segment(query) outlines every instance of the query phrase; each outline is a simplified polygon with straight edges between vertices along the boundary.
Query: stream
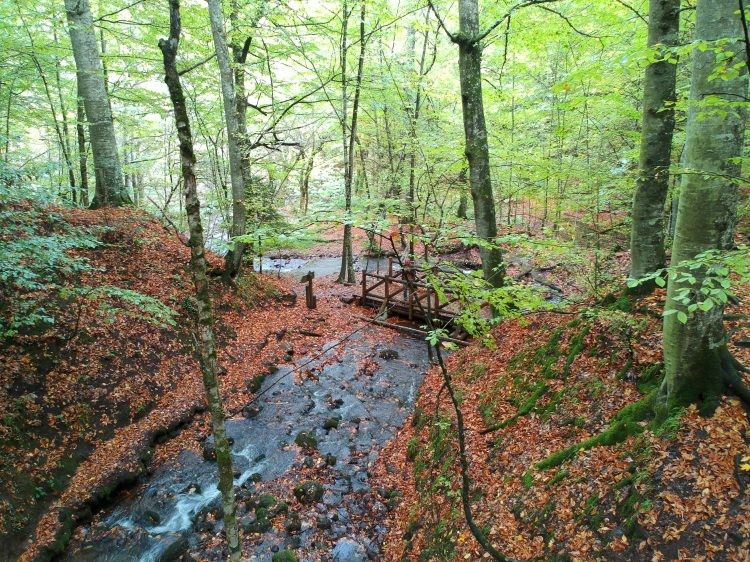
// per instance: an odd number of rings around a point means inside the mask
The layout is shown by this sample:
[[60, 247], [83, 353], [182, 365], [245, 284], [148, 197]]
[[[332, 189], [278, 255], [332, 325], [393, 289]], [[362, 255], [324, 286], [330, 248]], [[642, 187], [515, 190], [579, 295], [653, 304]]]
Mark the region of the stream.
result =
[[[389, 505], [388, 491], [371, 489], [368, 468], [409, 416], [428, 365], [424, 341], [401, 336], [383, 344], [387, 333], [368, 326], [337, 347], [335, 342], [327, 343], [320, 358], [300, 357], [295, 364], [305, 366], [299, 373], [290, 374], [295, 365], [290, 363], [265, 379], [256, 401], [246, 405], [243, 416], [227, 420], [227, 430], [231, 440], [239, 502], [239, 525], [252, 535], [252, 551], [243, 553], [248, 560], [269, 561], [278, 550], [294, 549], [300, 560], [326, 560], [354, 562], [377, 558], [385, 528], [381, 525]], [[223, 530], [215, 462], [210, 459], [211, 437], [204, 444], [203, 456], [187, 450], [153, 472], [133, 490], [123, 492], [98, 520], [82, 530], [84, 539], [72, 542], [65, 561], [129, 562], [167, 562], [190, 552], [208, 560], [223, 560], [223, 552], [214, 537]], [[313, 483], [303, 490], [293, 490], [303, 479]]]

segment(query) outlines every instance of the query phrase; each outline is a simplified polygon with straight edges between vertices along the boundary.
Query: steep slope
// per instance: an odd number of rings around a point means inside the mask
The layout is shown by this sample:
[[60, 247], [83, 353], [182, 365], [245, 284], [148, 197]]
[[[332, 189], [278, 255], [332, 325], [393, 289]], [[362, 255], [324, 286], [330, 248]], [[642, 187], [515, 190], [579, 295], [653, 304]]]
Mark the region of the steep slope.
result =
[[[738, 399], [727, 397], [712, 419], [704, 419], [693, 408], [677, 413], [657, 428], [650, 423], [647, 396], [656, 387], [661, 373], [660, 294], [636, 304], [632, 315], [625, 300], [571, 314], [542, 314], [500, 325], [493, 331], [493, 350], [476, 345], [453, 356], [448, 364], [465, 418], [472, 505], [478, 524], [498, 550], [517, 560], [750, 560], [750, 422]], [[470, 534], [461, 509], [456, 421], [440, 372], [433, 370], [426, 380], [411, 427], [407, 426], [380, 464], [378, 475], [385, 488], [398, 489], [404, 498], [391, 514], [387, 550], [389, 560], [462, 560], [489, 559]], [[747, 340], [747, 324], [733, 321], [734, 341]], [[732, 347], [741, 359], [748, 362], [747, 348]], [[728, 312], [747, 318], [748, 305]]]

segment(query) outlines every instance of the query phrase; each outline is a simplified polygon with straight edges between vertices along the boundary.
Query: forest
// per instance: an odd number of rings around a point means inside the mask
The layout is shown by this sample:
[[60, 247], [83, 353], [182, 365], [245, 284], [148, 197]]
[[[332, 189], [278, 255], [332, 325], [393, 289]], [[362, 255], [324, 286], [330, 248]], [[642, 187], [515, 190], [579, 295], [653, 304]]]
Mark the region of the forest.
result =
[[0, 5], [0, 561], [146, 562], [244, 560], [275, 562], [453, 561], [750, 561], [750, 183], [746, 178], [750, 11], [742, 0], [4, 0]]

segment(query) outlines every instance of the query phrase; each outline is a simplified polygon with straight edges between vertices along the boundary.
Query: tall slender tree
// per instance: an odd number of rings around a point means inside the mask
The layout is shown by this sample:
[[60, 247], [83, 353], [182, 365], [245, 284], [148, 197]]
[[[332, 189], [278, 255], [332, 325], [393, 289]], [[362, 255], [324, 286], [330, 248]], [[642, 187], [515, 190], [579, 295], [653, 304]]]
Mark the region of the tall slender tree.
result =
[[172, 102], [179, 139], [182, 175], [184, 184], [185, 206], [190, 232], [191, 267], [195, 288], [198, 313], [198, 340], [202, 374], [215, 438], [217, 462], [219, 470], [219, 489], [221, 493], [225, 530], [229, 552], [229, 559], [233, 562], [240, 562], [242, 554], [236, 515], [236, 505], [231, 454], [224, 421], [225, 417], [219, 386], [214, 323], [204, 250], [204, 241], [195, 171], [196, 162], [188, 113], [176, 65], [176, 59], [181, 29], [179, 0], [170, 0], [170, 38], [160, 40], [159, 44], [163, 57], [167, 84]]
[[96, 179], [96, 191], [90, 207], [117, 206], [132, 203], [131, 199], [125, 188], [110, 104], [105, 82], [104, 72], [88, 0], [65, 0], [65, 6], [71, 43], [75, 60], [79, 92], [83, 100], [89, 127], [89, 136], [94, 163]]
[[355, 279], [353, 262], [352, 227], [349, 216], [352, 206], [352, 189], [354, 170], [354, 152], [357, 130], [358, 114], [365, 54], [365, 23], [366, 9], [365, 0], [360, 0], [360, 16], [359, 35], [360, 51], [359, 55], [351, 120], [350, 124], [347, 128], [347, 87], [346, 70], [348, 9], [346, 0], [343, 0], [343, 14], [341, 56], [342, 80], [342, 126], [345, 169], [344, 167], [345, 220], [341, 266], [337, 282], [342, 283], [353, 283]]
[[[490, 171], [489, 150], [482, 92], [482, 46], [481, 41], [487, 36], [488, 31], [481, 32], [479, 26], [479, 13], [478, 0], [459, 0], [459, 33], [450, 34], [431, 1], [430, 4], [444, 30], [459, 49], [459, 69], [462, 109], [465, 138], [465, 153], [468, 161], [470, 189], [473, 200], [476, 234], [482, 242], [480, 249], [484, 279], [493, 287], [500, 287], [503, 283], [502, 253], [494, 243], [497, 236], [496, 213]], [[500, 24], [496, 23], [493, 28]]]
[[[221, 0], [208, 0], [208, 6], [211, 26], [217, 60], [219, 68], [225, 121], [227, 129], [227, 142], [232, 200], [232, 216], [231, 237], [235, 238], [245, 234], [247, 213], [245, 203], [245, 182], [243, 176], [239, 138], [239, 126], [237, 116], [236, 94], [234, 88], [234, 75], [231, 64], [224, 26], [224, 20]], [[233, 247], [227, 254], [225, 260], [225, 280], [235, 277], [239, 272], [245, 247], [243, 242], [235, 242]]]
[[[640, 278], [664, 266], [665, 261], [664, 238], [664, 207], [669, 186], [672, 139], [675, 121], [674, 106], [676, 99], [676, 59], [673, 50], [679, 40], [680, 0], [651, 0], [649, 10], [648, 45], [657, 59], [646, 67], [644, 75], [643, 96], [643, 109], [639, 169], [632, 209], [631, 250], [631, 260], [630, 277]], [[640, 287], [649, 287], [646, 283]]]
[[[741, 103], [747, 99], [747, 74], [742, 30], [736, 0], [697, 0], [695, 36], [701, 47], [693, 50], [691, 86], [680, 200], [671, 260], [675, 268], [708, 250], [732, 247], [738, 197], [737, 183], [731, 179], [739, 176], [740, 166], [737, 162], [743, 151], [746, 115]], [[688, 275], [673, 275], [669, 281], [664, 327], [664, 354], [666, 374], [661, 390], [658, 408], [662, 414], [677, 406], [699, 402], [704, 413], [712, 414], [727, 382], [746, 397], [750, 396], [737, 375], [736, 366], [726, 347], [726, 336], [723, 323], [723, 306], [713, 301], [691, 313], [684, 302], [677, 298], [687, 290], [693, 300], [701, 298], [700, 287], [706, 271], [702, 268], [689, 270], [697, 282], [691, 283]]]

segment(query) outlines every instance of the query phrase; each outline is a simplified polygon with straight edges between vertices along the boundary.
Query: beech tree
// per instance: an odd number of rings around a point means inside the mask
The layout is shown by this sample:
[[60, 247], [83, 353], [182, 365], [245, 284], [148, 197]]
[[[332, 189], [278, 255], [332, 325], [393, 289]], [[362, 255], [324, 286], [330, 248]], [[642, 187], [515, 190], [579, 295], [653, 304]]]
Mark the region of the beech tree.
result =
[[631, 262], [630, 277], [638, 279], [664, 266], [665, 261], [664, 238], [664, 208], [669, 185], [672, 140], [675, 121], [674, 110], [677, 67], [673, 49], [679, 42], [680, 0], [651, 0], [649, 10], [648, 45], [656, 59], [646, 67], [644, 75], [642, 125], [639, 168], [632, 210], [631, 249]]
[[179, 138], [182, 174], [184, 184], [185, 206], [190, 232], [191, 269], [195, 288], [198, 316], [198, 343], [203, 380], [212, 421], [212, 428], [216, 446], [216, 454], [219, 473], [219, 489], [221, 493], [225, 528], [230, 560], [237, 562], [241, 561], [241, 545], [238, 532], [231, 451], [224, 422], [225, 416], [219, 388], [214, 319], [208, 282], [203, 233], [195, 172], [196, 162], [188, 112], [176, 65], [176, 59], [181, 28], [179, 0], [170, 0], [170, 39], [160, 39], [159, 46], [162, 51], [166, 76], [165, 80], [169, 89]]
[[354, 151], [357, 132], [358, 115], [365, 53], [365, 19], [366, 11], [365, 0], [360, 0], [360, 14], [359, 37], [360, 48], [355, 86], [355, 92], [350, 125], [347, 127], [347, 95], [346, 59], [347, 53], [347, 25], [349, 13], [346, 0], [344, 0], [342, 10], [341, 70], [342, 74], [342, 105], [341, 116], [344, 168], [345, 221], [343, 238], [341, 266], [337, 282], [342, 283], [354, 283], [355, 279], [353, 261], [352, 236], [352, 227], [349, 216], [352, 208], [352, 187], [354, 171]]
[[[229, 164], [232, 204], [232, 224], [230, 232], [232, 238], [244, 235], [246, 226], [245, 183], [243, 176], [239, 138], [239, 128], [237, 112], [236, 94], [234, 88], [234, 75], [231, 64], [224, 26], [224, 20], [222, 10], [222, 4], [220, 0], [209, 0], [208, 5], [212, 32], [221, 80], [221, 88], [224, 111], [224, 117], [227, 129], [227, 150], [229, 158]], [[236, 276], [240, 268], [245, 244], [237, 241], [234, 246], [227, 254], [225, 260], [225, 278], [229, 279]]]
[[708, 250], [725, 250], [732, 247], [738, 194], [737, 178], [740, 172], [739, 158], [743, 151], [746, 117], [743, 105], [747, 98], [747, 72], [741, 22], [735, 0], [698, 0], [696, 8], [696, 41], [698, 46], [693, 51], [691, 86], [680, 200], [671, 262], [676, 270], [669, 278], [664, 325], [664, 355], [666, 376], [660, 392], [658, 407], [660, 413], [691, 403], [700, 403], [702, 412], [709, 414], [713, 412], [727, 383], [750, 401], [750, 394], [737, 374], [738, 365], [727, 351], [722, 301], [709, 298], [698, 302], [703, 296], [701, 289], [706, 278], [706, 267], [699, 262], [692, 267], [686, 264]]
[[108, 92], [106, 86], [104, 72], [88, 0], [65, 0], [65, 6], [71, 43], [75, 60], [77, 78], [89, 128], [89, 135], [96, 179], [96, 188], [91, 207], [118, 206], [132, 203], [131, 199], [126, 190], [118, 150]]

